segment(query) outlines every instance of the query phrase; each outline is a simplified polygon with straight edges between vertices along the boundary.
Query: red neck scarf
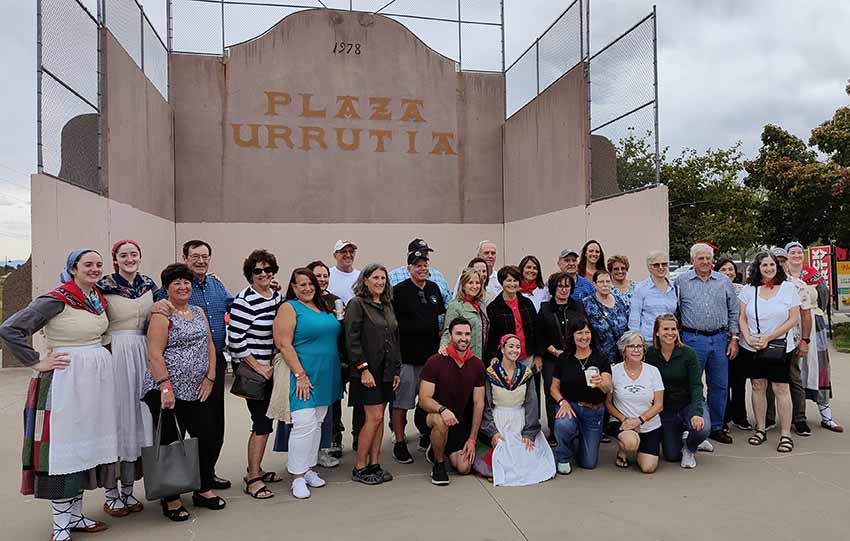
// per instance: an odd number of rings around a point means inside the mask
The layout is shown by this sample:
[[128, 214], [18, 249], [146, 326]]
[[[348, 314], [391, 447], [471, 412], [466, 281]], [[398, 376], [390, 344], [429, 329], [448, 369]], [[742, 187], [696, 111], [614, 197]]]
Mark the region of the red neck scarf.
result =
[[479, 303], [480, 302], [465, 294], [461, 294], [461, 300], [470, 304], [478, 311], [480, 312]]
[[468, 360], [472, 357], [472, 353], [469, 348], [461, 355], [454, 347], [454, 345], [450, 343], [447, 347], [447, 355], [450, 357], [462, 368], [467, 360]]
[[63, 284], [48, 294], [61, 301], [72, 308], [87, 311], [95, 315], [100, 315], [105, 309], [107, 304], [105, 299], [101, 293], [97, 288], [92, 289], [96, 296], [94, 298], [88, 297], [84, 294], [74, 280], [72, 280]]
[[525, 294], [532, 295], [537, 288], [537, 286], [535, 282], [526, 281], [524, 278], [520, 282], [520, 291]]
[[768, 289], [772, 289], [775, 285], [775, 281], [772, 277], [771, 279], [762, 281], [762, 287], [764, 287]]

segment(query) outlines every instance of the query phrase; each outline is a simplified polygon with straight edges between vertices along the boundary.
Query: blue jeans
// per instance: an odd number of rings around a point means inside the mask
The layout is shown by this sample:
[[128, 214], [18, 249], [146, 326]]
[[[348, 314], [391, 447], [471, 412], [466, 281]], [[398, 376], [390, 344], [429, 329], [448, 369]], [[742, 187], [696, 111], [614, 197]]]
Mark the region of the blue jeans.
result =
[[602, 436], [602, 422], [605, 409], [603, 405], [597, 409], [582, 406], [575, 402], [568, 402], [577, 416], [570, 418], [556, 419], [554, 428], [557, 444], [555, 451], [557, 463], [569, 463], [573, 457], [577, 457], [578, 466], [585, 469], [593, 469], [597, 466], [600, 441]]
[[703, 415], [704, 425], [702, 429], [698, 431], [694, 430], [691, 424], [692, 413], [690, 403], [679, 409], [665, 408], [660, 414], [660, 419], [662, 423], [662, 446], [665, 460], [672, 462], [682, 461], [683, 431], [688, 430], [688, 436], [684, 443], [690, 451], [696, 452], [699, 445], [707, 439], [711, 430], [710, 415], [707, 406], [703, 402]]
[[694, 349], [697, 355], [701, 370], [706, 373], [708, 410], [712, 421], [711, 432], [722, 431], [728, 395], [728, 368], [729, 362], [726, 354], [728, 343], [728, 338], [726, 332], [721, 332], [713, 336], [706, 336], [684, 331], [682, 337], [685, 344]]

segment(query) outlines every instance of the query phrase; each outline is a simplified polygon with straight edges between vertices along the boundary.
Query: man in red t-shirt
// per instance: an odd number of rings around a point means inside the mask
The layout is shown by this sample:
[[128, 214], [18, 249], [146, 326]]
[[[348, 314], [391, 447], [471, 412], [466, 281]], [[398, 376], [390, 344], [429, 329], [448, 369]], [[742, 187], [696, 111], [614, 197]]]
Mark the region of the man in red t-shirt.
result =
[[455, 470], [460, 474], [469, 474], [475, 457], [475, 446], [484, 408], [485, 392], [484, 363], [469, 351], [471, 331], [470, 322], [460, 316], [449, 323], [450, 343], [447, 347], [446, 355], [436, 354], [430, 357], [422, 369], [417, 414], [420, 418], [424, 416], [427, 427], [431, 429], [430, 438], [431, 444], [427, 453], [430, 460], [433, 453], [432, 483], [436, 485], [450, 484], [445, 465], [446, 456]]

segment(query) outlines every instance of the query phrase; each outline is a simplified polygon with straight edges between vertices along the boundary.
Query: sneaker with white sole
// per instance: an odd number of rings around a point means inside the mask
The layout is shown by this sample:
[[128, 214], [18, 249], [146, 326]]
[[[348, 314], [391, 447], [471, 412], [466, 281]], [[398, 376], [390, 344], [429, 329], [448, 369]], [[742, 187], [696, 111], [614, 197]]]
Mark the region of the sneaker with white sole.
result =
[[681, 468], [691, 469], [694, 468], [698, 465], [697, 464], [695, 456], [695, 453], [691, 452], [686, 446], [682, 450]]
[[318, 454], [317, 461], [318, 465], [324, 468], [333, 468], [339, 466], [340, 460], [330, 455], [329, 450], [327, 449], [320, 449]]
[[697, 449], [698, 451], [709, 452], [714, 452], [714, 447], [712, 443], [708, 440], [704, 440], [703, 442], [698, 445]]
[[310, 470], [304, 474], [304, 479], [309, 487], [313, 488], [317, 488], [322, 487], [326, 485], [326, 481], [321, 478], [315, 471]]
[[557, 470], [558, 474], [565, 475], [569, 475], [571, 472], [571, 465], [568, 461], [564, 463], [558, 463], [557, 466]]
[[311, 496], [310, 490], [308, 488], [306, 480], [302, 476], [293, 480], [291, 487], [291, 491], [293, 496], [298, 499], [305, 499]]

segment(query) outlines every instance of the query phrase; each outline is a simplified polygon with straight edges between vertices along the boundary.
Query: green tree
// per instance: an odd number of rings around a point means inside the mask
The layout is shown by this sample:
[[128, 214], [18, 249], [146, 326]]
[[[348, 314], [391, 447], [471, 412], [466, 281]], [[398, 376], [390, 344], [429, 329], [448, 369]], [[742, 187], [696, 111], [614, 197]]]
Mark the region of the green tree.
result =
[[[823, 153], [828, 155], [832, 161], [841, 166], [850, 167], [850, 107], [844, 106], [835, 112], [832, 119], [826, 121], [812, 131], [808, 144], [816, 147]], [[850, 96], [850, 80], [844, 91]]]
[[[661, 154], [660, 182], [668, 186], [670, 258], [682, 261], [688, 260], [690, 246], [697, 241], [707, 241], [718, 246], [722, 253], [741, 254], [750, 250], [758, 241], [755, 210], [759, 203], [758, 195], [738, 181], [743, 171], [743, 159], [739, 143], [728, 149], [710, 149], [701, 154], [692, 149], [685, 149], [679, 157], [669, 161], [666, 150]], [[617, 143], [617, 174], [620, 187], [625, 190], [642, 187], [655, 182], [654, 158], [650, 132], [641, 138], [632, 132]]]

